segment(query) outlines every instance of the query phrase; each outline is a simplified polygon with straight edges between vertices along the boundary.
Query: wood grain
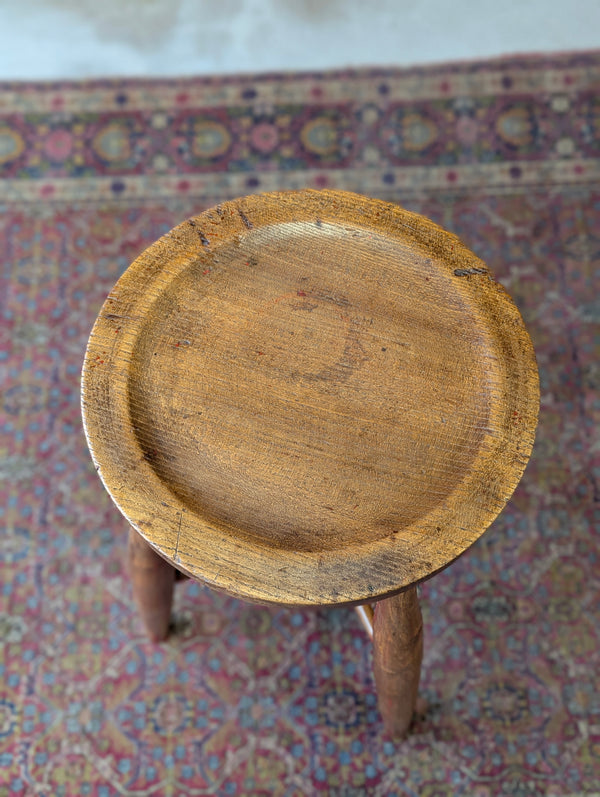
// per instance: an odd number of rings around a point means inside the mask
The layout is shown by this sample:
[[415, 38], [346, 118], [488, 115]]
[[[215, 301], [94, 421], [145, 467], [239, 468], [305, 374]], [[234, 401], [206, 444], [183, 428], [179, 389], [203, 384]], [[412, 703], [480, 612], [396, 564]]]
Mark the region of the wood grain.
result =
[[108, 296], [90, 338], [83, 371], [82, 405], [89, 446], [106, 488], [130, 522], [158, 552], [181, 570], [217, 588], [251, 600], [297, 605], [353, 603], [389, 596], [437, 572], [466, 550], [485, 530], [505, 504], [522, 475], [532, 447], [538, 407], [537, 371], [532, 346], [517, 309], [483, 264], [453, 236], [427, 220], [391, 204], [343, 192], [307, 191], [252, 196], [219, 206], [182, 224], [140, 255]]
[[373, 669], [377, 689], [378, 703], [387, 733], [394, 738], [402, 738], [407, 734], [414, 713], [417, 697], [423, 651], [423, 625], [416, 587], [412, 587], [400, 594], [378, 602], [375, 606], [373, 624]]

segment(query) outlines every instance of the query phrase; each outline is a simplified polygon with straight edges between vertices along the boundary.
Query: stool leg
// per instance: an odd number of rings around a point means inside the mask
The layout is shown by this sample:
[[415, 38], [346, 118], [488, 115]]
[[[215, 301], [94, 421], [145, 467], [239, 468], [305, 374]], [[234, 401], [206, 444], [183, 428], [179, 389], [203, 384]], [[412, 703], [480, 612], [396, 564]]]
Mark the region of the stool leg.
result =
[[355, 609], [360, 620], [364, 628], [371, 640], [373, 639], [373, 624], [374, 610], [372, 605], [368, 603], [355, 606]]
[[129, 542], [128, 549], [130, 574], [134, 598], [151, 641], [156, 642], [164, 640], [168, 635], [176, 570], [164, 559], [156, 553], [137, 531], [131, 528], [129, 534]]
[[400, 594], [377, 602], [374, 611], [373, 634], [374, 649], [373, 653], [374, 673], [378, 696], [378, 703], [386, 731], [394, 738], [403, 738], [406, 734], [411, 722], [416, 703], [423, 649], [422, 618], [415, 586]]

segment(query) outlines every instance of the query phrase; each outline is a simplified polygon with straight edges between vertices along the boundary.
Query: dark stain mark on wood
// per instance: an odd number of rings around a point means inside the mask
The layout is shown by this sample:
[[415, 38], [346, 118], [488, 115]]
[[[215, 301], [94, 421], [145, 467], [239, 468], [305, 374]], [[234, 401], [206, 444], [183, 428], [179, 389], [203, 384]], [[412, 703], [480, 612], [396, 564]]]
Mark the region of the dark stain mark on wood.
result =
[[488, 273], [486, 269], [476, 268], [469, 268], [465, 269], [454, 269], [454, 276], [465, 276], [479, 274], [486, 274]]
[[179, 521], [177, 535], [176, 545], [174, 555], [174, 559], [177, 560], [178, 558], [178, 552], [181, 533], [182, 521], [183, 513], [181, 510], [179, 513]]
[[350, 306], [349, 300], [345, 297], [339, 297], [334, 295], [321, 293], [317, 294], [317, 298], [327, 301], [329, 301], [338, 306], [342, 307], [346, 307]]
[[239, 208], [237, 208], [237, 212], [246, 228], [250, 230], [253, 229], [253, 225], [244, 212]]
[[152, 450], [144, 452], [143, 455], [143, 459], [151, 463], [155, 461], [158, 455], [158, 451], [156, 449], [152, 449]]
[[198, 235], [203, 246], [208, 247], [211, 245], [208, 239], [198, 227], [196, 223], [193, 219], [188, 219], [188, 223], [191, 227], [195, 229]]
[[293, 309], [304, 311], [309, 313], [316, 309], [319, 305], [316, 303], [303, 302], [297, 304]]

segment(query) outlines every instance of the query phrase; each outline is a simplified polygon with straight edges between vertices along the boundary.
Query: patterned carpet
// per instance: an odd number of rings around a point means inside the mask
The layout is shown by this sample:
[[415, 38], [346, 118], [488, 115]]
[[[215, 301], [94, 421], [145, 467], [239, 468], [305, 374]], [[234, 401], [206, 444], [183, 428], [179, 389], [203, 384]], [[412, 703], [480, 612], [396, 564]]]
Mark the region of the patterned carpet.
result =
[[[2, 258], [0, 369], [2, 389], [0, 671], [0, 795], [157, 797], [183, 795], [567, 795], [600, 793], [600, 650], [598, 364], [600, 221], [600, 52], [411, 69], [177, 80], [0, 86], [0, 234]], [[508, 509], [468, 554], [421, 588], [426, 643], [421, 690], [424, 704], [407, 741], [393, 744], [382, 732], [371, 672], [371, 648], [352, 610], [293, 611], [251, 606], [184, 582], [176, 588], [176, 631], [164, 646], [147, 643], [133, 608], [124, 566], [126, 525], [98, 481], [83, 439], [79, 410], [79, 375], [85, 342], [104, 297], [131, 259], [172, 225], [221, 200], [256, 191], [304, 186], [344, 188], [397, 201], [455, 231], [489, 264], [519, 305], [537, 348], [542, 385], [541, 421], [532, 461]]]

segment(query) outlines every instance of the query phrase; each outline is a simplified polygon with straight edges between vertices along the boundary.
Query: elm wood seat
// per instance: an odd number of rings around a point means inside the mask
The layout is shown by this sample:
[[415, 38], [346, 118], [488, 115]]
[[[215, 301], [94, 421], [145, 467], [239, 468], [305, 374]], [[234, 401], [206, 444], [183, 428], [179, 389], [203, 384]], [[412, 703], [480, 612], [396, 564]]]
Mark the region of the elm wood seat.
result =
[[88, 444], [105, 487], [131, 524], [130, 557], [134, 593], [150, 634], [157, 640], [167, 635], [175, 569], [246, 600], [295, 606], [374, 603], [374, 667], [381, 711], [390, 734], [404, 735], [412, 717], [420, 670], [422, 636], [416, 585], [448, 565], [482, 534], [509, 499], [525, 468], [532, 447], [538, 407], [537, 371], [532, 346], [518, 311], [484, 265], [453, 236], [427, 220], [391, 204], [344, 192], [308, 190], [252, 196], [223, 204], [181, 224], [145, 251], [128, 269], [107, 298], [90, 337], [83, 370], [82, 405]]

